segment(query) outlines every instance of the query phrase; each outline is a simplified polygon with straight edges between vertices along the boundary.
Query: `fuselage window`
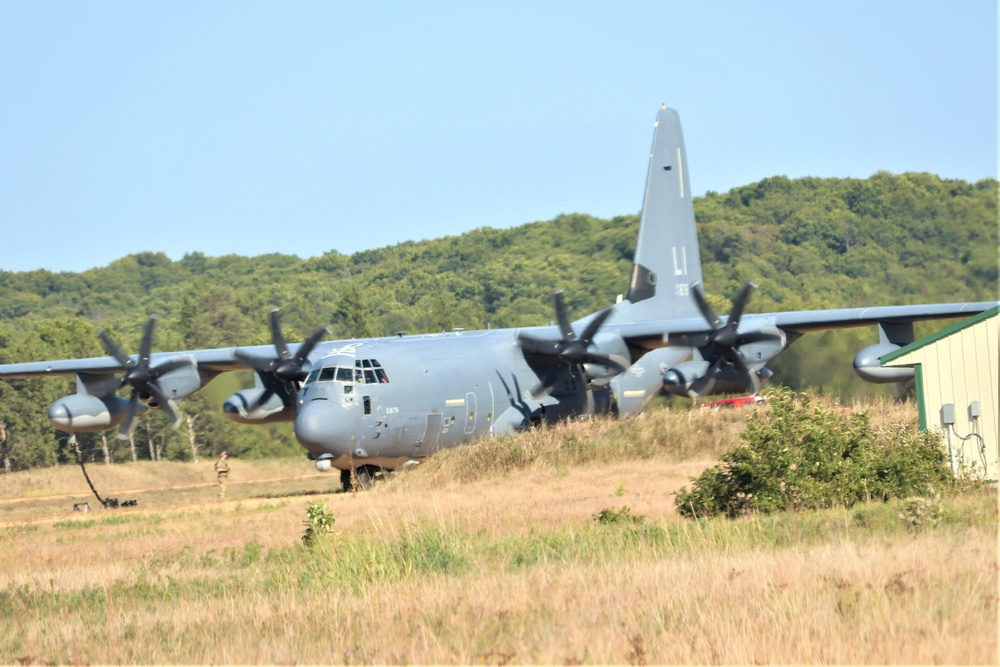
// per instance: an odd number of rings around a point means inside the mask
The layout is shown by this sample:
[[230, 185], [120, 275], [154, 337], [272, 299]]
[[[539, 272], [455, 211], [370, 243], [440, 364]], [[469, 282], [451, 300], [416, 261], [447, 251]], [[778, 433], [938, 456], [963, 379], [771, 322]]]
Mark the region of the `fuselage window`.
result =
[[346, 382], [351, 382], [353, 379], [353, 372], [351, 368], [337, 367], [336, 379], [337, 381]]

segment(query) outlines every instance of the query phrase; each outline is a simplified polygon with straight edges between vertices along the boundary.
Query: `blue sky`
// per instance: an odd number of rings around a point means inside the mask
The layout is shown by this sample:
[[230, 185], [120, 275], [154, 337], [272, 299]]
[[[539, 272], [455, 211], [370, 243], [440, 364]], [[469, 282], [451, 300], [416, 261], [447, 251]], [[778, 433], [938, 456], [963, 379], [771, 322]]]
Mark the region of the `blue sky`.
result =
[[345, 254], [406, 241], [454, 235], [483, 226], [508, 227], [576, 211], [606, 217], [639, 211], [655, 112], [663, 101], [682, 113], [694, 192], [723, 191], [771, 176], [867, 177], [878, 170], [928, 172], [972, 181], [997, 176], [997, 3], [990, 0], [786, 2], [606, 2], [516, 1], [494, 2], [93, 2], [0, 0], [0, 270], [82, 271], [139, 251], [162, 251], [175, 260], [194, 250], [208, 255], [286, 253], [308, 258], [334, 249]]

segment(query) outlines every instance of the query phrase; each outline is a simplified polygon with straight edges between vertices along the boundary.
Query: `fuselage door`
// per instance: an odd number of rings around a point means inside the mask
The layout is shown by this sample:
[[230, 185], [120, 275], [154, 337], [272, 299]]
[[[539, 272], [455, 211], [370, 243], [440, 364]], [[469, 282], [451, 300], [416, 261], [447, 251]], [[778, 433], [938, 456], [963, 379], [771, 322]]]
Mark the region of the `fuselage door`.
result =
[[476, 422], [477, 402], [476, 395], [470, 392], [466, 394], [466, 420], [464, 432], [466, 434], [470, 434], [474, 431]]
[[443, 413], [428, 413], [426, 416], [426, 423], [423, 435], [417, 445], [420, 450], [424, 452], [429, 453], [436, 450], [442, 430], [444, 418]]

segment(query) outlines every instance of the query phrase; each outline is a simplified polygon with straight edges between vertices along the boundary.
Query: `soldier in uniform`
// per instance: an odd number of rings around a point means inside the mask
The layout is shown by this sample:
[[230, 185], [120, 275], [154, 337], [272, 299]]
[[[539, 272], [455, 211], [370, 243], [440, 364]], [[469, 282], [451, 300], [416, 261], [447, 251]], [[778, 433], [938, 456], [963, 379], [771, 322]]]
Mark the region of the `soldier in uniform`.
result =
[[213, 465], [216, 472], [219, 489], [219, 496], [220, 500], [224, 500], [226, 495], [226, 488], [228, 476], [230, 469], [227, 460], [227, 451], [220, 452], [219, 460]]

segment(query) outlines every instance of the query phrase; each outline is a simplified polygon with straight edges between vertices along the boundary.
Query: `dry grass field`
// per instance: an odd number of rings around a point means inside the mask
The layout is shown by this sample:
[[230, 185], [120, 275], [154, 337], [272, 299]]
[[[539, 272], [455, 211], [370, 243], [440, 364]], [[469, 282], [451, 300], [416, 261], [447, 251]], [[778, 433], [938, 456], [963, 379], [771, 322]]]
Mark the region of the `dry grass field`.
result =
[[[138, 499], [138, 506], [107, 511], [96, 507], [77, 465], [7, 475], [0, 487], [0, 662], [29, 664], [158, 663], [445, 663], [449, 664], [726, 663], [997, 663], [997, 498], [994, 490], [943, 495], [937, 502], [941, 521], [915, 529], [898, 518], [907, 511], [903, 501], [821, 511], [693, 522], [677, 518], [672, 495], [731, 445], [748, 413], [659, 409], [636, 421], [569, 424], [445, 453], [364, 493], [336, 493], [338, 477], [315, 473], [307, 460], [235, 461], [226, 501], [218, 501], [211, 464], [151, 463], [87, 467], [101, 494]], [[335, 517], [336, 534], [309, 549], [301, 544], [307, 504], [321, 502]], [[877, 406], [874, 424], [914, 418], [905, 407]], [[90, 499], [91, 513], [72, 512], [72, 503]]]

